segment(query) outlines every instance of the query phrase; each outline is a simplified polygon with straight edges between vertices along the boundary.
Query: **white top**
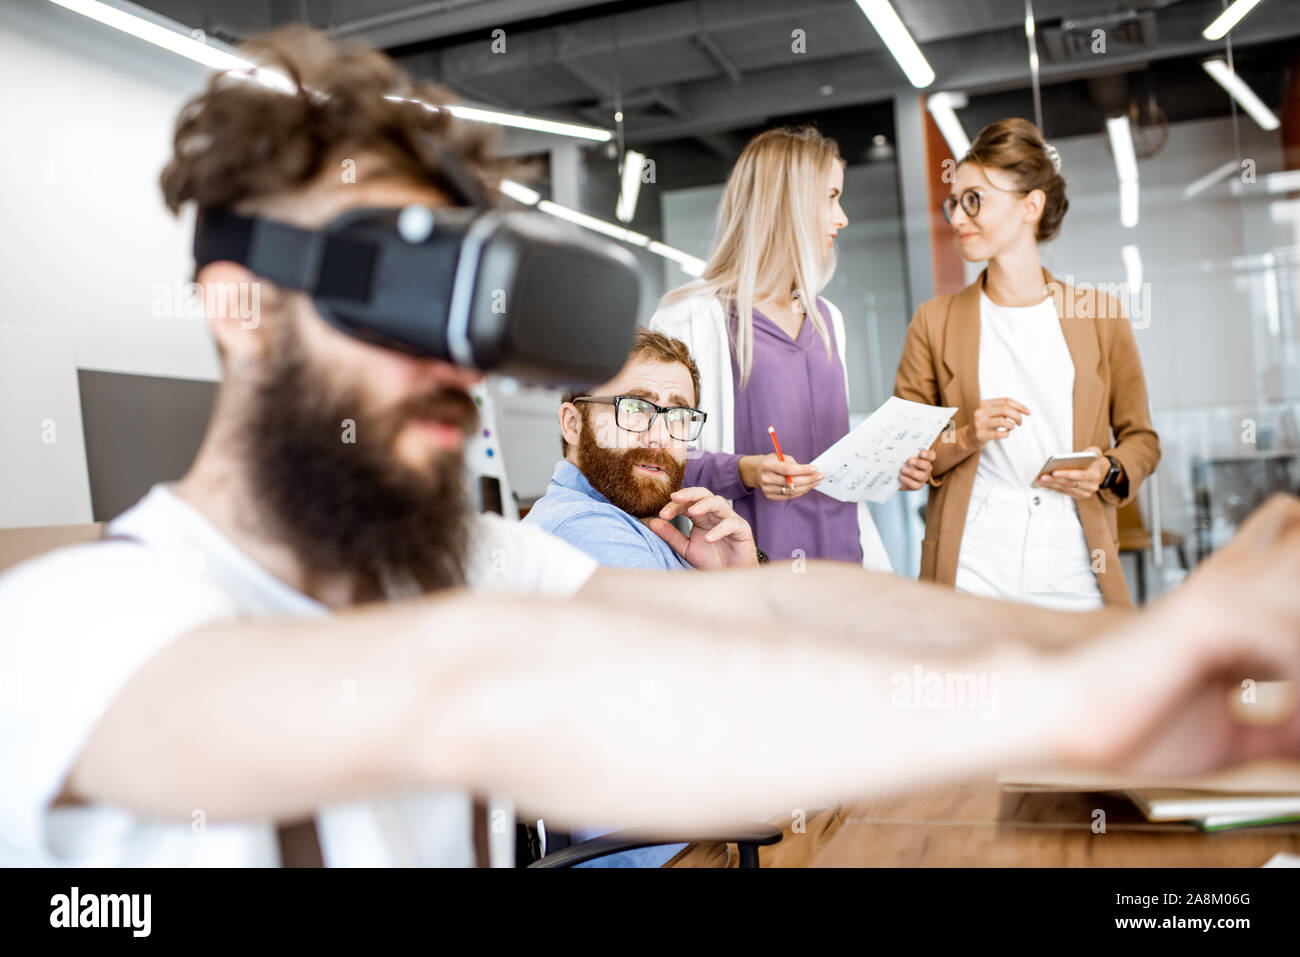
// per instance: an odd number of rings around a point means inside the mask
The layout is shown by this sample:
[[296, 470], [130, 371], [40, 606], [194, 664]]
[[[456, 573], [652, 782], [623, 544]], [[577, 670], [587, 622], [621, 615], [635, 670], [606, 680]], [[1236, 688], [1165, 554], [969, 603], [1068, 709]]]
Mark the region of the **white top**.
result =
[[[154, 821], [105, 805], [50, 808], [100, 715], [131, 676], [169, 641], [210, 622], [250, 616], [328, 616], [326, 607], [280, 582], [238, 549], [193, 508], [161, 484], [108, 526], [108, 534], [128, 535], [145, 543], [111, 541], [61, 549], [18, 565], [0, 579], [0, 865], [153, 866], [274, 866], [280, 862], [272, 822]], [[472, 867], [471, 803], [462, 791], [412, 794], [322, 809], [317, 817], [324, 861], [329, 866], [435, 865]], [[537, 529], [492, 516], [478, 516], [467, 574], [471, 588], [568, 596], [577, 592], [598, 566], [584, 553]]]
[[[699, 406], [708, 416], [697, 444], [702, 451], [735, 454], [734, 431], [735, 415], [730, 343], [721, 303], [715, 295], [701, 293], [684, 299], [656, 311], [649, 321], [650, 329], [678, 339], [687, 345], [699, 371], [701, 392]], [[857, 512], [864, 567], [884, 571], [893, 571], [890, 561], [866, 502], [861, 502]], [[830, 315], [832, 331], [845, 375], [846, 401], [848, 394], [848, 380], [844, 322], [838, 307], [819, 297]]]
[[1032, 412], [1006, 438], [989, 441], [981, 452], [974, 484], [975, 493], [994, 488], [1041, 492], [1045, 496], [1069, 497], [1033, 484], [1039, 470], [1049, 456], [1073, 452], [1073, 390], [1075, 371], [1053, 298], [1029, 307], [998, 306], [981, 291], [980, 302], [979, 383], [981, 400], [999, 397], [1015, 399]]

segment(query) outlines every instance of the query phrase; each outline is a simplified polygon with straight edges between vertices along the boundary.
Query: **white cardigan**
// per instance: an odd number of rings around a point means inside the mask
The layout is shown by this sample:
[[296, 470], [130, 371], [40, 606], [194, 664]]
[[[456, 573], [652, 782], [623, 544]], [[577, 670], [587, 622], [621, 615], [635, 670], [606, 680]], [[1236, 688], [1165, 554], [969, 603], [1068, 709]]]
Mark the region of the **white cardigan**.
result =
[[[701, 381], [700, 407], [709, 414], [698, 444], [703, 451], [735, 454], [734, 426], [735, 422], [734, 391], [729, 340], [721, 302], [712, 294], [702, 293], [686, 298], [659, 310], [651, 318], [648, 328], [680, 340], [687, 345], [698, 367]], [[858, 521], [864, 568], [892, 572], [889, 558], [867, 505], [864, 501], [858, 508]], [[818, 297], [827, 307], [838, 353], [845, 372], [846, 398], [848, 393], [848, 382], [843, 318], [836, 306]]]

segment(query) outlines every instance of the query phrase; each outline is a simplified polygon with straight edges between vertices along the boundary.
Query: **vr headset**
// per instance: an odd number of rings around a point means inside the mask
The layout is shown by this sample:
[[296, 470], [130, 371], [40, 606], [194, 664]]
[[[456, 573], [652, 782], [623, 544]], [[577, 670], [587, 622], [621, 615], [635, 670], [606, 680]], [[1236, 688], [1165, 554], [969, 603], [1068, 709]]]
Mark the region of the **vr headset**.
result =
[[310, 294], [316, 309], [328, 323], [350, 336], [416, 356], [438, 359], [548, 387], [585, 387], [612, 379], [623, 366], [633, 342], [641, 290], [634, 258], [622, 248], [541, 213], [497, 211], [480, 206], [369, 208], [346, 211], [320, 230], [305, 229], [274, 220], [214, 208], [199, 212], [194, 248], [198, 268], [218, 260], [234, 261], [275, 284]]

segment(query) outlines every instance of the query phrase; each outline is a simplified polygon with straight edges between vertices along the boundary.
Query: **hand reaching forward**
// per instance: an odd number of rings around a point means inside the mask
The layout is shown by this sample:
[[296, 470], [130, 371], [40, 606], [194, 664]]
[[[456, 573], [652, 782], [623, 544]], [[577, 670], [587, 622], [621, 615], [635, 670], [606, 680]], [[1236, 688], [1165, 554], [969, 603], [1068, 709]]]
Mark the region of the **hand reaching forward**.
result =
[[[751, 528], [747, 522], [737, 514], [727, 500], [703, 487], [688, 487], [672, 493], [672, 501], [662, 509], [659, 515], [645, 520], [646, 524], [695, 569], [712, 569], [751, 566], [758, 564], [756, 547]], [[671, 524], [671, 519], [684, 513], [694, 523], [689, 538]]]
[[1181, 586], [1146, 613], [1134, 616], [1114, 638], [1091, 643], [1069, 666], [1070, 684], [1080, 707], [1065, 736], [1064, 760], [1071, 763], [1100, 764], [1152, 776], [1186, 776], [1262, 757], [1300, 757], [1300, 711], [1296, 707], [1300, 675], [1300, 521], [1300, 499], [1277, 494], [1249, 516], [1234, 539], [1201, 564]]

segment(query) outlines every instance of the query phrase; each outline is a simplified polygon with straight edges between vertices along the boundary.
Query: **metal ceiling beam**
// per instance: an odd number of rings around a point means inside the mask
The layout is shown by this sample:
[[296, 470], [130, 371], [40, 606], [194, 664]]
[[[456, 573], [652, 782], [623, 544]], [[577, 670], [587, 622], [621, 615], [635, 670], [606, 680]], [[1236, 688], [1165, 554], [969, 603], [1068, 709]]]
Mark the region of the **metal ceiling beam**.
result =
[[615, 86], [615, 80], [592, 64], [571, 59], [563, 59], [557, 64], [572, 76], [588, 87], [594, 96], [605, 96]]
[[[632, 110], [655, 106], [659, 106], [678, 116], [684, 115], [685, 111], [680, 102], [676, 87], [664, 86], [656, 86], [637, 91], [623, 96], [621, 101], [624, 110]], [[616, 104], [613, 96], [605, 96], [597, 108], [606, 111], [614, 109]], [[609, 90], [603, 91], [608, 94]]]
[[701, 31], [693, 36], [693, 42], [711, 58], [728, 77], [733, 85], [739, 85], [741, 81], [741, 71], [729, 60], [721, 49], [708, 33]]
[[[685, 117], [686, 113], [677, 96], [676, 87], [656, 87], [640, 91], [622, 98], [621, 108], [625, 116], [654, 108], [678, 118]], [[613, 122], [613, 116], [620, 107], [620, 103], [613, 96], [607, 96], [595, 105], [578, 108], [575, 112], [585, 121], [597, 126], [610, 126]]]
[[[891, 0], [902, 20], [918, 43], [1013, 27], [1022, 27], [1025, 19], [1024, 0]], [[1186, 0], [1034, 0], [1035, 19], [1039, 23], [1069, 18], [1082, 18], [1126, 10], [1137, 11], [1158, 10]]]
[[360, 15], [349, 18], [349, 13], [338, 13], [338, 7], [353, 8], [360, 14], [372, 5], [364, 0], [335, 4], [337, 22], [328, 29], [330, 35], [356, 37], [380, 48], [386, 48], [473, 32], [479, 30], [487, 31], [594, 5], [592, 0], [443, 0], [416, 4], [378, 14]]
[[[561, 59], [614, 58], [622, 51], [650, 45], [686, 42], [698, 34], [757, 29], [771, 22], [806, 17], [808, 25], [825, 25], [831, 17], [860, 32], [865, 49], [883, 48], [858, 8], [846, 0], [817, 0], [792, 13], [789, 0], [711, 0], [707, 3], [679, 2], [538, 30], [521, 31], [509, 37], [509, 55], [493, 54], [488, 44], [476, 41], [447, 46], [448, 65], [465, 74], [508, 72], [529, 65], [551, 65]], [[817, 57], [817, 45], [813, 43], [807, 57]]]

